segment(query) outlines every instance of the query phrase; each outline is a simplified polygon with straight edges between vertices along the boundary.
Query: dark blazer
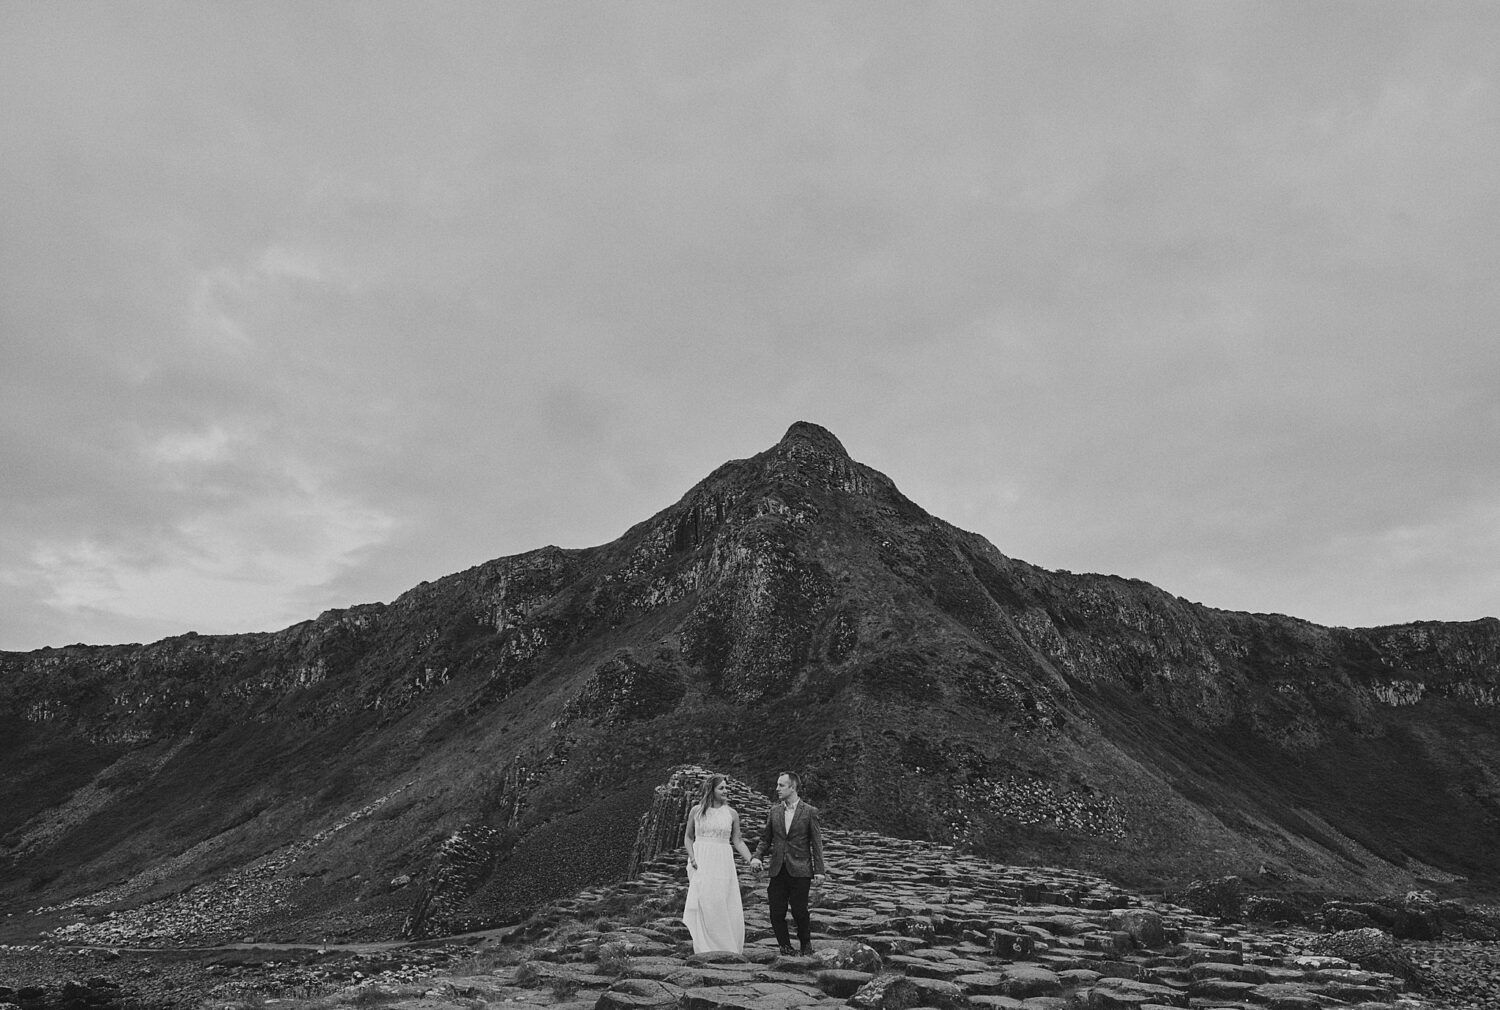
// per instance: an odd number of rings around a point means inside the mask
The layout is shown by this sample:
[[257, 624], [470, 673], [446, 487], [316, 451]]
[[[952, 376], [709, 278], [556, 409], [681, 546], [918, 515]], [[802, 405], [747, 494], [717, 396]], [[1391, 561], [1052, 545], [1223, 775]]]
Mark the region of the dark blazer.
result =
[[770, 856], [766, 869], [770, 876], [776, 876], [784, 866], [791, 877], [810, 877], [825, 873], [822, 844], [817, 809], [805, 801], [799, 801], [789, 832], [785, 823], [785, 808], [779, 803], [772, 805], [753, 858], [763, 858], [769, 850]]

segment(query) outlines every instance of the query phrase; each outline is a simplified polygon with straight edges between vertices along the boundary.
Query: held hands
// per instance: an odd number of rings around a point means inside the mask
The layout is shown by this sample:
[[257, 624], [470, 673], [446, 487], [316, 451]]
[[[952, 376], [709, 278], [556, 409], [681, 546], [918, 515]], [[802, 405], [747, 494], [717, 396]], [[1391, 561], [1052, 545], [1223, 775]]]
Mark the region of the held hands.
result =
[[758, 858], [752, 857], [749, 862], [749, 866], [753, 871], [760, 872], [763, 867], [762, 861]]

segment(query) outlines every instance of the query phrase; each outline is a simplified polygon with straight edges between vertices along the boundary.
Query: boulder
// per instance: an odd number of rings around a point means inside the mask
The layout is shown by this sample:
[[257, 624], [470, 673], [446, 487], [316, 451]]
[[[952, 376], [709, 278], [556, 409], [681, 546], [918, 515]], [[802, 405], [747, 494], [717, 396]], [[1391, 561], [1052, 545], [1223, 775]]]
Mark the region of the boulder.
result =
[[1308, 953], [1337, 957], [1366, 969], [1393, 975], [1401, 979], [1412, 989], [1420, 989], [1423, 981], [1419, 970], [1392, 936], [1376, 928], [1363, 928], [1317, 936], [1310, 939], [1306, 946]]
[[853, 970], [873, 974], [878, 973], [882, 967], [881, 956], [873, 947], [859, 941], [847, 940], [832, 946], [816, 949], [812, 959], [823, 969]]
[[1239, 919], [1242, 913], [1242, 880], [1235, 875], [1205, 880], [1194, 880], [1187, 886], [1179, 897], [1179, 903], [1201, 915], [1218, 918], [1222, 921], [1231, 921]]
[[1148, 909], [1134, 908], [1112, 909], [1107, 920], [1108, 928], [1113, 931], [1121, 931], [1129, 935], [1135, 944], [1144, 948], [1154, 948], [1164, 946], [1166, 942], [1163, 919], [1159, 913]]
[[1377, 928], [1375, 919], [1366, 912], [1343, 904], [1329, 903], [1322, 908], [1321, 917], [1324, 929], [1333, 932], [1341, 932], [1372, 928]]
[[1396, 937], [1425, 940], [1441, 939], [1444, 931], [1444, 919], [1436, 895], [1429, 891], [1410, 891], [1401, 900], [1392, 932]]
[[918, 992], [909, 977], [897, 974], [885, 974], [874, 977], [849, 998], [849, 1005], [860, 1010], [906, 1010], [919, 1005]]
[[1273, 923], [1302, 924], [1306, 918], [1300, 909], [1286, 900], [1268, 896], [1252, 895], [1244, 899], [1242, 906], [1242, 913], [1247, 922], [1268, 924]]

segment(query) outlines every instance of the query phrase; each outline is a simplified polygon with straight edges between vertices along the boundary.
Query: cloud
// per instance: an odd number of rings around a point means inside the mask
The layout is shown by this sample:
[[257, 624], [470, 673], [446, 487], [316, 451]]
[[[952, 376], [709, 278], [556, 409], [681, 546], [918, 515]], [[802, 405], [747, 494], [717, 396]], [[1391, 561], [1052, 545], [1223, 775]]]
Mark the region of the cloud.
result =
[[[24, 564], [7, 566], [2, 577], [12, 592], [24, 592], [29, 602], [25, 610], [49, 612], [52, 624], [73, 620], [86, 626], [96, 614], [145, 628], [186, 630], [201, 627], [217, 632], [269, 630], [309, 617], [320, 587], [391, 536], [395, 519], [328, 493], [310, 473], [287, 473], [285, 483], [255, 496], [236, 494], [228, 503], [184, 509], [172, 522], [134, 533], [113, 529], [96, 538], [36, 540]], [[221, 446], [205, 439], [175, 439], [153, 446], [158, 465], [171, 469], [206, 465], [219, 455]]]
[[1481, 542], [1500, 479], [1493, 452], [1500, 367], [1490, 350], [1500, 210], [1490, 10], [1161, 4], [1098, 11], [1052, 5], [693, 8], [637, 4], [593, 12], [456, 4], [421, 11], [374, 5], [11, 7], [0, 40], [8, 142], [0, 169], [0, 389], [0, 646], [240, 628], [396, 594], [420, 580], [545, 543], [598, 544], [668, 503], [724, 459], [758, 452], [800, 417], [824, 423], [921, 503], [1028, 561], [1143, 577], [1189, 597], [1346, 623], [1491, 610], [1493, 580], [1461, 545]]

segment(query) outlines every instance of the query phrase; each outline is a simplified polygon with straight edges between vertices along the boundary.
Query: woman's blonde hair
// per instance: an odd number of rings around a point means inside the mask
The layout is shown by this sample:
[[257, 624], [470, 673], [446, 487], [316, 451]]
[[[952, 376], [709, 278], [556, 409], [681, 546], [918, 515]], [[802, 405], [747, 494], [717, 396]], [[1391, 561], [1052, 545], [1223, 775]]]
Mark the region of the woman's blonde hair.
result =
[[718, 785], [726, 780], [726, 776], [721, 774], [712, 774], [705, 779], [697, 813], [700, 817], [706, 815], [713, 805], [715, 791]]

